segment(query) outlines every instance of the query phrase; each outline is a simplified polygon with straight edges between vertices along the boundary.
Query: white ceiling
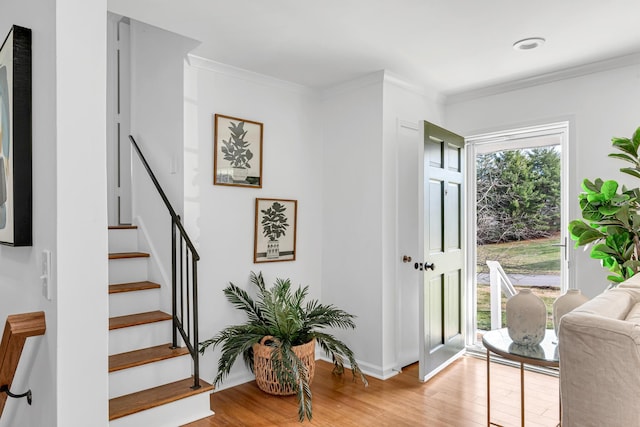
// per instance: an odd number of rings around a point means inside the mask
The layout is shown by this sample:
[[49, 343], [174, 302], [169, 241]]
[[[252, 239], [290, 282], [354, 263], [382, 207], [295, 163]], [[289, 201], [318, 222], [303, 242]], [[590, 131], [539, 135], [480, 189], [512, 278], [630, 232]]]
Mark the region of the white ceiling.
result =
[[[446, 95], [454, 94], [640, 52], [640, 0], [313, 0], [108, 0], [109, 10], [183, 35], [203, 42], [192, 52], [198, 56], [314, 88], [324, 88], [382, 69]], [[515, 41], [532, 36], [544, 37], [548, 41], [541, 48], [531, 51], [516, 51], [511, 47]]]

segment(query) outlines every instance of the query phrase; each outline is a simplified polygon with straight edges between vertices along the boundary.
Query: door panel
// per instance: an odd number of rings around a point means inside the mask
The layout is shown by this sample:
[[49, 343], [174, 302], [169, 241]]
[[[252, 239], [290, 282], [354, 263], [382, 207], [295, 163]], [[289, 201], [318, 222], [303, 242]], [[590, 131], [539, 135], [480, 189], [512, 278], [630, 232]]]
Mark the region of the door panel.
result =
[[424, 121], [423, 145], [424, 145], [422, 210], [423, 228], [421, 235], [422, 239], [424, 270], [421, 312], [422, 324], [421, 331], [420, 378], [425, 381], [464, 352], [463, 317], [464, 286], [462, 280], [464, 273], [464, 247], [465, 239], [462, 221], [464, 214], [464, 139], [460, 136]]
[[431, 181], [429, 184], [429, 198], [428, 205], [430, 212], [428, 220], [429, 221], [428, 234], [424, 239], [429, 242], [429, 253], [433, 254], [442, 252], [443, 246], [443, 232], [441, 224], [441, 220], [443, 213], [443, 203], [444, 195], [443, 182], [439, 181]]
[[444, 344], [443, 329], [443, 313], [441, 301], [442, 301], [443, 293], [442, 295], [444, 277], [441, 275], [437, 275], [430, 280], [428, 285], [429, 289], [428, 296], [426, 303], [429, 308], [429, 325], [430, 329], [429, 334], [429, 353], [431, 353], [439, 348]]

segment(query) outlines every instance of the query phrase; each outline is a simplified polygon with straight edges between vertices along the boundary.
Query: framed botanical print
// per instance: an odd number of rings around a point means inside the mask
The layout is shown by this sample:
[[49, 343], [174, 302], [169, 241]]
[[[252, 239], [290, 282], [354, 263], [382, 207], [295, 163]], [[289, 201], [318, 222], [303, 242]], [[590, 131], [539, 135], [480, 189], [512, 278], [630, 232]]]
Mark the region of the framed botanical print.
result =
[[285, 261], [292, 261], [296, 259], [297, 206], [297, 200], [275, 199], [265, 199], [257, 198], [255, 212], [254, 263]]
[[32, 155], [31, 102], [32, 86], [31, 71], [31, 30], [23, 27], [13, 26], [0, 48], [0, 244], [15, 246], [30, 246], [32, 242], [32, 168], [31, 159]]
[[263, 123], [223, 115], [215, 113], [214, 120], [214, 185], [230, 185], [244, 187], [262, 188], [262, 155]]

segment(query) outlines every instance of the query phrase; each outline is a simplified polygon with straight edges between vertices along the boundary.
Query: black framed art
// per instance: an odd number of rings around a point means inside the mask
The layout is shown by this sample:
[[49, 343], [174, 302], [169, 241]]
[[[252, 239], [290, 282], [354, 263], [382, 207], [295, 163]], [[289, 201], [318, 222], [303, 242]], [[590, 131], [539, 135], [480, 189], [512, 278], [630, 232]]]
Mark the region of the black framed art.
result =
[[0, 244], [15, 246], [30, 246], [32, 242], [32, 139], [31, 118], [32, 110], [31, 29], [13, 25], [0, 48]]

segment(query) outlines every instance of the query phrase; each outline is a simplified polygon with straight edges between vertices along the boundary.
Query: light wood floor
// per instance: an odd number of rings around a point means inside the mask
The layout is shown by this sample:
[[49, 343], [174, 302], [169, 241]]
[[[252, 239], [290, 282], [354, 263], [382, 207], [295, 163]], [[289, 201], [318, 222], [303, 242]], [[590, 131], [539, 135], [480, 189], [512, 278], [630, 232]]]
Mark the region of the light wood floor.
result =
[[[385, 381], [369, 378], [369, 385], [366, 389], [360, 382], [352, 383], [350, 371], [343, 377], [332, 376], [332, 365], [318, 360], [312, 389], [313, 397], [313, 420], [302, 425], [347, 427], [356, 426], [457, 426], [462, 427], [485, 426], [487, 422], [486, 399], [486, 360], [466, 355], [426, 383], [418, 382], [418, 365], [412, 365], [404, 369], [402, 373]], [[250, 382], [212, 394], [211, 406], [216, 415], [187, 425], [190, 427], [245, 426], [257, 427], [280, 426], [298, 426], [296, 397], [279, 397], [266, 394], [259, 390], [254, 382]], [[491, 368], [491, 408], [492, 422], [505, 426], [520, 426], [520, 380], [519, 369], [492, 363]], [[558, 422], [558, 378], [534, 372], [525, 372], [526, 420], [527, 427], [556, 426]]]

